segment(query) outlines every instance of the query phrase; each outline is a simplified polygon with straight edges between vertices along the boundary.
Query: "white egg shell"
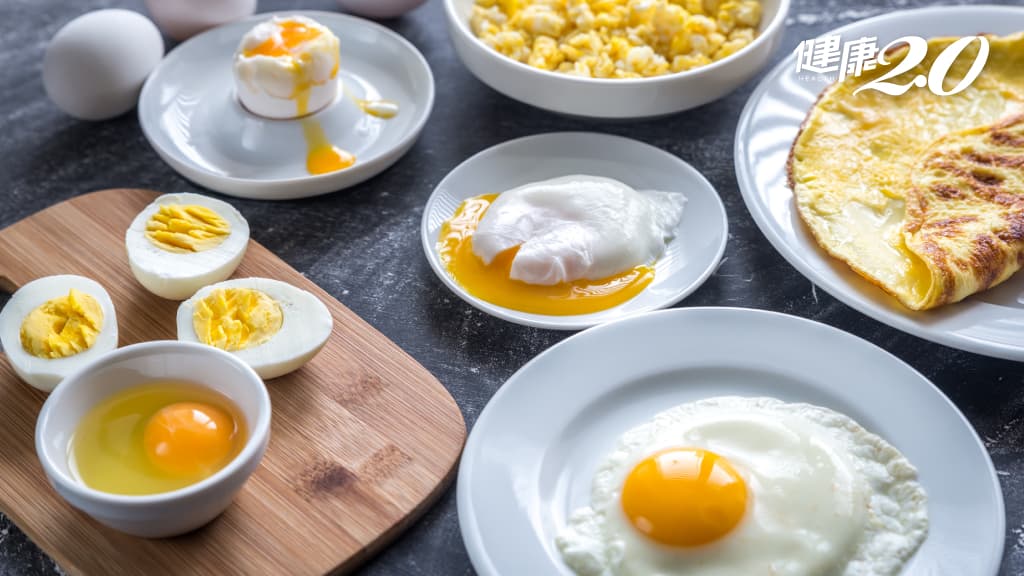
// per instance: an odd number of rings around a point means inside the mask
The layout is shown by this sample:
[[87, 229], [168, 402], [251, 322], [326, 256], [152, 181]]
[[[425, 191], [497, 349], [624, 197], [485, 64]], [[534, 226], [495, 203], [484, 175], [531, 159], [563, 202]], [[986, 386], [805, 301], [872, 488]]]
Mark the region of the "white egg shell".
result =
[[65, 113], [82, 120], [101, 120], [116, 117], [130, 110], [136, 105], [141, 88], [148, 75], [156, 68], [164, 54], [163, 40], [155, 25], [140, 13], [119, 9], [108, 9], [90, 12], [69, 22], [56, 33], [47, 47], [43, 63], [43, 81], [47, 96]]
[[[73, 275], [57, 275], [38, 279], [26, 284], [14, 293], [0, 314], [0, 341], [11, 365], [20, 378], [35, 388], [48, 392], [53, 390], [65, 377], [80, 367], [117, 348], [118, 342], [118, 328], [114, 306], [106, 290], [95, 281], [85, 277]], [[103, 324], [92, 347], [72, 356], [54, 359], [39, 358], [25, 351], [21, 344], [20, 335], [21, 324], [29, 313], [49, 300], [67, 295], [71, 287], [93, 297], [99, 304], [103, 314]]]
[[193, 317], [196, 303], [218, 288], [246, 288], [261, 291], [279, 303], [282, 311], [283, 320], [281, 329], [263, 344], [254, 347], [230, 352], [252, 367], [260, 377], [266, 380], [282, 376], [300, 368], [317, 354], [327, 341], [333, 328], [333, 319], [326, 305], [311, 293], [281, 281], [263, 278], [240, 278], [206, 286], [180, 305], [177, 312], [177, 336], [180, 341], [201, 342], [193, 327]]
[[256, 7], [256, 0], [145, 0], [146, 7], [155, 23], [171, 38], [181, 41], [210, 28], [240, 19], [253, 14]]
[[[214, 198], [191, 193], [161, 195], [137, 215], [126, 232], [125, 241], [130, 268], [138, 281], [149, 291], [165, 299], [180, 300], [188, 298], [203, 286], [223, 280], [231, 276], [243, 258], [249, 242], [249, 226], [243, 216], [230, 204]], [[190, 253], [176, 253], [164, 250], [152, 243], [145, 235], [147, 221], [165, 204], [201, 205], [214, 211], [230, 224], [229, 236], [218, 246], [200, 252]]]
[[423, 4], [426, 0], [338, 0], [338, 4], [344, 9], [354, 14], [365, 17], [372, 18], [392, 18], [400, 16], [409, 11]]

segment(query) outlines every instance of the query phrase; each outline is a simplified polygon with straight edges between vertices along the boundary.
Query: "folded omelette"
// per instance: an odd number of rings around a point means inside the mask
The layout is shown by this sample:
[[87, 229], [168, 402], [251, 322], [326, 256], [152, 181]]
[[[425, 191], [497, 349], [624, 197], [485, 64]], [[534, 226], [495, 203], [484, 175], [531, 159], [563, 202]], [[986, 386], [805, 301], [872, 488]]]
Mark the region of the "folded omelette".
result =
[[[791, 150], [787, 171], [800, 215], [821, 247], [916, 311], [957, 301], [1002, 282], [1024, 266], [1024, 32], [1005, 37], [989, 37], [990, 55], [981, 75], [965, 91], [943, 97], [917, 86], [897, 97], [873, 90], [853, 91], [889, 71], [907, 54], [903, 47], [887, 57], [894, 63], [830, 85], [821, 95], [806, 118]], [[902, 85], [928, 73], [934, 59], [957, 38], [938, 38], [928, 41], [928, 54], [919, 65], [887, 81]], [[975, 60], [979, 43], [973, 41], [954, 62], [943, 84], [948, 91], [958, 84]]]

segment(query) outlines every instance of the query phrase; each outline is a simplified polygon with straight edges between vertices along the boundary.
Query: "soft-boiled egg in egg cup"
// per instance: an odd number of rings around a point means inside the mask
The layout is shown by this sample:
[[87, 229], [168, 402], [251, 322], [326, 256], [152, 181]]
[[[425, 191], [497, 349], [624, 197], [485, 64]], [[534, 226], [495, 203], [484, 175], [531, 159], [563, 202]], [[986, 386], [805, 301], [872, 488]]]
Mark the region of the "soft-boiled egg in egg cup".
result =
[[566, 564], [578, 574], [590, 576], [773, 574], [782, 576], [841, 575], [895, 576], [923, 541], [929, 531], [926, 498], [915, 469], [898, 450], [845, 415], [809, 404], [789, 404], [770, 398], [720, 397], [679, 405], [624, 433], [594, 472], [590, 505], [574, 511], [555, 542]]
[[269, 118], [284, 119], [296, 118], [316, 112], [333, 101], [339, 93], [341, 81], [338, 75], [340, 56], [339, 40], [328, 28], [308, 17], [297, 15], [287, 17], [277, 16], [258, 24], [243, 36], [234, 59], [234, 74], [236, 81], [236, 92], [242, 105], [252, 113]]
[[16, 291], [0, 313], [0, 342], [13, 368], [20, 378], [32, 386], [44, 391], [51, 391], [70, 373], [118, 347], [118, 331], [116, 315], [110, 296], [100, 284], [88, 278], [72, 275], [56, 275], [42, 278], [29, 282]]
[[137, 215], [126, 232], [125, 241], [130, 268], [138, 281], [151, 292], [166, 299], [181, 300], [188, 298], [203, 286], [226, 279], [232, 274], [244, 257], [249, 242], [249, 226], [243, 216], [228, 203], [198, 194], [180, 193], [160, 196]]
[[264, 379], [276, 378], [298, 369], [314, 357], [326, 342], [333, 328], [333, 319], [326, 305], [311, 293], [280, 281], [263, 278], [240, 278], [214, 284], [203, 288], [179, 306], [177, 314], [177, 334], [179, 340], [205, 344], [232, 353], [249, 365]]
[[664, 254], [667, 242], [675, 236], [687, 198], [679, 192], [638, 191], [614, 179], [578, 174], [529, 183], [501, 193], [478, 196], [463, 201], [453, 217], [442, 226], [438, 242], [441, 259], [451, 276], [472, 294], [494, 304], [525, 312], [552, 315], [586, 314], [611, 308], [632, 298], [649, 285], [655, 276], [654, 262]]
[[[128, 534], [150, 538], [173, 536], [194, 530], [217, 517], [229, 504], [261, 461], [270, 438], [271, 406], [266, 386], [256, 373], [237, 357], [209, 346], [173, 341], [157, 341], [130, 345], [107, 354], [70, 375], [46, 400], [37, 420], [35, 432], [36, 453], [53, 488], [70, 504], [105, 525]], [[218, 441], [220, 420], [210, 405], [220, 405], [229, 415], [246, 424], [239, 430], [238, 445]], [[171, 410], [152, 410], [152, 398], [146, 388], [163, 386], [170, 396], [158, 400], [174, 400], [178, 393], [198, 403], [199, 411], [172, 404], [163, 407]], [[130, 433], [78, 443], [77, 434], [89, 435], [96, 424], [105, 422], [110, 430], [130, 429]], [[148, 470], [137, 470], [146, 463], [136, 455], [101, 454], [111, 450], [132, 449], [133, 442], [158, 457]], [[190, 468], [222, 458], [215, 472], [196, 478]], [[162, 469], [164, 485], [151, 484], [156, 469]], [[197, 397], [192, 390], [181, 391], [174, 383], [187, 383], [190, 388], [203, 390]], [[104, 468], [111, 463], [118, 468], [113, 471]], [[218, 430], [209, 429], [212, 422], [218, 423]], [[153, 416], [144, 419], [148, 407]], [[91, 483], [111, 490], [95, 488]]]

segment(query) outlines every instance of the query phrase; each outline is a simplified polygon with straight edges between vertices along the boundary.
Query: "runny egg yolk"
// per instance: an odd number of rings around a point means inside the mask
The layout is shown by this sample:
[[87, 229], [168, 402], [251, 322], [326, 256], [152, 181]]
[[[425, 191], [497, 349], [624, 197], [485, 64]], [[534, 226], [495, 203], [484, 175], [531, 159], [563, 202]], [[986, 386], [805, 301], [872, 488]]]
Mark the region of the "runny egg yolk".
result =
[[278, 24], [279, 36], [272, 36], [260, 44], [244, 52], [244, 56], [249, 57], [260, 55], [271, 57], [289, 56], [295, 48], [304, 43], [320, 36], [321, 32], [316, 28], [308, 26], [302, 22], [294, 20], [286, 20]]
[[231, 233], [230, 224], [212, 209], [198, 205], [164, 204], [154, 213], [146, 223], [146, 236], [154, 245], [169, 252], [182, 253], [199, 252], [211, 249], [223, 243]]
[[193, 327], [200, 341], [206, 344], [228, 351], [235, 351], [257, 346], [268, 341], [280, 330], [283, 323], [283, 314], [279, 303], [262, 291], [245, 288], [218, 288], [197, 302], [193, 314]]
[[307, 145], [307, 171], [311, 174], [322, 174], [341, 170], [352, 166], [356, 160], [354, 155], [333, 145], [327, 137], [322, 127], [317, 121], [307, 118], [302, 120], [302, 124], [304, 135]]
[[220, 469], [234, 453], [236, 428], [233, 418], [227, 411], [212, 405], [198, 402], [182, 402], [165, 406], [154, 414], [146, 425], [143, 437], [144, 449], [151, 463], [162, 472], [179, 477], [205, 477]]
[[52, 359], [69, 357], [91, 348], [103, 326], [103, 312], [97, 300], [90, 295], [71, 288], [68, 295], [52, 299], [37, 307], [24, 318], [20, 330], [20, 338], [23, 349], [35, 357]]
[[518, 247], [502, 252], [487, 266], [472, 250], [472, 236], [491, 203], [497, 198], [498, 194], [487, 194], [468, 199], [461, 204], [452, 217], [442, 225], [439, 240], [439, 252], [442, 263], [454, 279], [470, 293], [481, 299], [503, 307], [530, 313], [550, 315], [572, 315], [592, 313], [611, 308], [629, 300], [642, 291], [654, 279], [654, 268], [647, 265], [638, 266], [617, 275], [599, 280], [581, 280], [548, 286], [534, 285], [511, 279], [510, 270]]
[[641, 533], [662, 544], [675, 547], [690, 547], [708, 544], [724, 537], [737, 526], [745, 514], [747, 506], [747, 488], [745, 482], [727, 459], [711, 451], [694, 448], [671, 448], [654, 453], [637, 464], [626, 478], [621, 495], [622, 508], [630, 522]]

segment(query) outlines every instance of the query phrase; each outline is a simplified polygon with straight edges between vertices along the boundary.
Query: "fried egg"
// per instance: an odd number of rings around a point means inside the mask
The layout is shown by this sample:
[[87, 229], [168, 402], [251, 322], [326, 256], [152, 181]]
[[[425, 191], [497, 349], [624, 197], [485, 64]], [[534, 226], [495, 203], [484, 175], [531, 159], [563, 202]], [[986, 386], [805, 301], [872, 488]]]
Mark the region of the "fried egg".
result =
[[314, 357], [325, 344], [333, 328], [333, 321], [329, 309], [311, 293], [280, 281], [263, 278], [241, 278], [218, 283], [203, 288], [179, 306], [177, 314], [177, 335], [179, 340], [206, 344], [232, 353], [250, 366], [264, 379], [276, 378], [298, 369]]
[[439, 247], [440, 259], [454, 279], [472, 294], [491, 303], [520, 311], [553, 315], [583, 314], [603, 310], [625, 302], [643, 290], [654, 279], [654, 263], [664, 252], [668, 241], [673, 237], [682, 218], [685, 197], [679, 192], [638, 191], [614, 179], [585, 175], [570, 175], [520, 186], [497, 195], [489, 194], [467, 199], [441, 228]]
[[100, 284], [88, 278], [72, 275], [59, 275], [41, 278], [28, 283], [15, 292], [0, 313], [0, 341], [11, 365], [21, 379], [35, 388], [50, 392], [70, 373], [118, 346], [118, 332], [116, 315], [110, 296]]
[[626, 432], [595, 471], [589, 505], [572, 512], [565, 527], [555, 539], [566, 565], [583, 576], [641, 576], [683, 574], [690, 576], [734, 576], [738, 574], [880, 576], [896, 575], [927, 535], [927, 502], [913, 466], [892, 446], [842, 414], [818, 406], [785, 403], [771, 398], [718, 397], [677, 406]]
[[[809, 112], [793, 145], [788, 168], [799, 214], [820, 246], [867, 279], [895, 296], [905, 306], [916, 311], [954, 302], [1009, 276], [1005, 271], [1019, 267], [1020, 239], [1002, 246], [977, 246], [976, 235], [997, 236], [1006, 229], [999, 224], [1006, 218], [984, 218], [997, 224], [995, 228], [955, 227], [944, 232], [957, 249], [934, 250], [924, 242], [909, 242], [906, 228], [907, 202], [923, 171], [934, 172], [933, 167], [920, 165], [936, 141], [964, 131], [995, 124], [1024, 112], [1024, 75], [1019, 63], [1024, 51], [1024, 32], [1005, 37], [988, 37], [990, 51], [983, 72], [969, 87], [955, 94], [940, 96], [925, 88], [912, 88], [899, 97], [860, 87], [888, 73], [907, 55], [906, 47], [898, 49], [888, 56], [893, 65], [868, 71], [858, 78], [851, 76], [827, 88]], [[889, 81], [902, 86], [927, 75], [940, 54], [958, 39], [946, 37], [929, 39], [926, 57], [918, 65]], [[945, 90], [950, 90], [963, 79], [978, 56], [978, 41], [968, 44], [946, 73]], [[984, 180], [954, 182], [951, 173], [939, 185], [953, 188], [986, 186]], [[952, 207], [960, 199], [946, 198], [943, 209], [966, 214], [972, 206]], [[990, 202], [987, 209], [998, 209], [1008, 216], [1015, 208]], [[996, 270], [987, 262], [996, 251], [1002, 256]], [[972, 149], [960, 150], [968, 158]], [[973, 263], [970, 253], [979, 254]]]
[[249, 242], [249, 226], [243, 216], [228, 203], [199, 194], [181, 193], [160, 196], [137, 215], [126, 232], [125, 241], [130, 267], [135, 277], [146, 289], [160, 297], [173, 300], [182, 300], [192, 296], [200, 287], [229, 278], [243, 258]]

